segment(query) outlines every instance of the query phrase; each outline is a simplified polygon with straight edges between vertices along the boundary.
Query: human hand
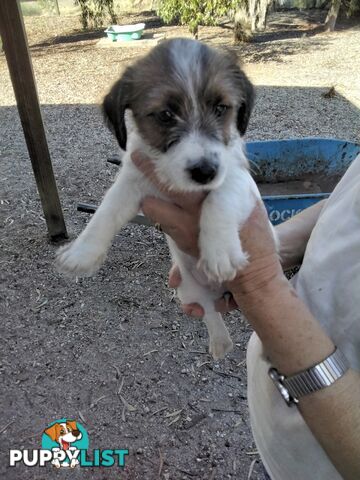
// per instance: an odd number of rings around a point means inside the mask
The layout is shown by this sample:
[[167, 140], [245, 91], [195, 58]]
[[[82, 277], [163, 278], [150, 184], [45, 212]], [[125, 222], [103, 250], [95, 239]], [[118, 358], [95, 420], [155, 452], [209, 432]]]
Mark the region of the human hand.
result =
[[[249, 254], [250, 260], [249, 265], [243, 270], [238, 272], [237, 276], [231, 282], [227, 282], [226, 286], [229, 291], [221, 298], [216, 301], [215, 305], [217, 311], [224, 313], [239, 308], [234, 297], [242, 299], [241, 295], [248, 293], [260, 288], [277, 276], [283, 276], [282, 271], [276, 250], [276, 246], [271, 228], [269, 224], [266, 211], [262, 203], [259, 201], [249, 218], [240, 231], [240, 237], [244, 250]], [[176, 288], [181, 284], [181, 278], [179, 270], [175, 264], [170, 271], [169, 276], [169, 287]], [[197, 304], [182, 305], [183, 312], [196, 317], [202, 317], [204, 312], [201, 306]]]
[[227, 282], [227, 287], [231, 292], [235, 298], [239, 299], [243, 295], [259, 289], [275, 278], [283, 278], [284, 277], [277, 250], [277, 243], [275, 238], [274, 231], [269, 221], [265, 207], [262, 201], [258, 200], [256, 206], [248, 219], [241, 228], [240, 237], [243, 250], [249, 254], [249, 265], [244, 269], [239, 271], [235, 278], [231, 281]]
[[[215, 303], [216, 310], [222, 313], [228, 312], [238, 308], [238, 306], [232, 296], [230, 292], [226, 292], [223, 297], [219, 298]], [[204, 311], [200, 304], [194, 303], [190, 304], [182, 304], [181, 307], [184, 313], [188, 315], [192, 316], [196, 318], [202, 318], [204, 315]], [[169, 278], [168, 282], [170, 288], [178, 288], [181, 283], [181, 275], [178, 267], [175, 263], [171, 268], [169, 272]]]

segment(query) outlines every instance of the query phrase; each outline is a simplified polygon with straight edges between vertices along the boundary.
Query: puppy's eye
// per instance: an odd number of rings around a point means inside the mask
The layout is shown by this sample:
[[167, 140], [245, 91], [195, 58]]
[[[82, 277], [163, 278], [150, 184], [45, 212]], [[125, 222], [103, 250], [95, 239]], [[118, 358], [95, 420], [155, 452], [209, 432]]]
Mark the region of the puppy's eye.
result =
[[214, 107], [214, 109], [215, 115], [220, 118], [221, 117], [225, 114], [229, 107], [227, 105], [221, 104], [219, 104]]
[[179, 139], [173, 139], [169, 141], [167, 145], [167, 149], [171, 149], [170, 148], [178, 143]]
[[165, 110], [156, 114], [156, 117], [161, 123], [168, 124], [173, 122], [175, 118], [174, 114], [170, 111], [169, 110]]

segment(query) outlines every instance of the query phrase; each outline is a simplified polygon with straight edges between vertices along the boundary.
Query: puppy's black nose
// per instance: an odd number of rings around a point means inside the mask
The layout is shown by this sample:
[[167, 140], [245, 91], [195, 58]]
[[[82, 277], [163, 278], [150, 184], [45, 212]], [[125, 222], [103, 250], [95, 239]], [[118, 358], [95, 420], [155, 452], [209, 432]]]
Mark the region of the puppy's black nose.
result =
[[214, 164], [215, 163], [209, 161], [204, 158], [197, 163], [191, 167], [187, 169], [192, 179], [196, 182], [200, 184], [206, 184], [212, 181], [215, 177], [217, 173], [218, 169], [218, 165]]
[[78, 437], [79, 436], [81, 432], [78, 430], [74, 430], [76, 429], [72, 430], [73, 435], [76, 437]]

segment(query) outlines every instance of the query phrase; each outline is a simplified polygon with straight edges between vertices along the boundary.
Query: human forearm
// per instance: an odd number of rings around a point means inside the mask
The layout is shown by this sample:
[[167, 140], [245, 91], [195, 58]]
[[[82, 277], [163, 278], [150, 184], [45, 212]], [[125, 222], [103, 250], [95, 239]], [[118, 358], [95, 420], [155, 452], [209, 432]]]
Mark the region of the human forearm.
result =
[[300, 264], [304, 255], [306, 247], [312, 231], [318, 219], [326, 200], [323, 200], [304, 210], [285, 222], [276, 226], [275, 228], [279, 239], [279, 253], [283, 269], [286, 270]]
[[298, 405], [303, 417], [319, 442], [337, 469], [345, 480], [358, 480], [360, 475], [360, 373], [350, 369], [346, 374], [331, 386], [314, 394], [302, 398]]
[[235, 300], [257, 333], [263, 344], [266, 355], [274, 366], [283, 374], [290, 375], [297, 373], [321, 361], [333, 352], [334, 344], [322, 329], [286, 279], [283, 275], [279, 275], [263, 284], [259, 284], [256, 277], [236, 285], [236, 281], [229, 285]]
[[[322, 361], [335, 350], [333, 343], [311, 314], [284, 277], [280, 275], [254, 291], [254, 284], [242, 285], [239, 292], [232, 288], [235, 299], [262, 340], [265, 354], [269, 359], [270, 363], [287, 376], [293, 375]], [[351, 370], [331, 386], [307, 396], [301, 398], [298, 407], [304, 419], [327, 454], [344, 479], [355, 480], [360, 479], [360, 374]]]

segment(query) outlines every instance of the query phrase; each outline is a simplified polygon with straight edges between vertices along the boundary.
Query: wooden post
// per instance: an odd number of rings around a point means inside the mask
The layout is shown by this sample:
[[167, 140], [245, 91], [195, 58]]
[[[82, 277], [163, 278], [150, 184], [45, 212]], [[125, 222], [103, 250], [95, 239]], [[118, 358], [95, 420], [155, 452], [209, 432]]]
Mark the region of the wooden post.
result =
[[43, 124], [33, 71], [27, 41], [19, 0], [0, 0], [0, 32], [14, 90], [18, 109], [31, 162], [50, 237], [54, 241], [67, 238], [67, 233], [59, 198]]

